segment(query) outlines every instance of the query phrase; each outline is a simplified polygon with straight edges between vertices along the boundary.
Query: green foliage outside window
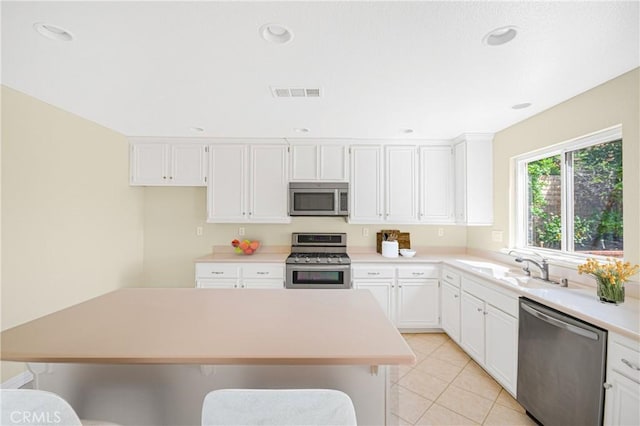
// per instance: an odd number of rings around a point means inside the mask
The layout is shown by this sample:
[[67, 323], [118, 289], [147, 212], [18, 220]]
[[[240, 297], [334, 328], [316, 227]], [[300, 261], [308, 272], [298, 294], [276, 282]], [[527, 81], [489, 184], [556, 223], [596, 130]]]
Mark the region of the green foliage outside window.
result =
[[[622, 142], [621, 140], [572, 151], [573, 161], [574, 222], [573, 237], [576, 251], [610, 251], [623, 250], [622, 190]], [[559, 249], [562, 238], [562, 222], [558, 206], [549, 206], [544, 193], [551, 181], [558, 185], [561, 172], [561, 156], [557, 155], [528, 163], [527, 167], [529, 182], [530, 245]]]

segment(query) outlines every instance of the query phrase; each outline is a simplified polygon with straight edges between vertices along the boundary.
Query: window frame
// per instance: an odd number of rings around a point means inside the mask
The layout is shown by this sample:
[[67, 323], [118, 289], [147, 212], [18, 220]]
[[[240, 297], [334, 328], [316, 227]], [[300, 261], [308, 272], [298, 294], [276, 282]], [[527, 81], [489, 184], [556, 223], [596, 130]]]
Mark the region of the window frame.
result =
[[[511, 216], [512, 220], [512, 228], [510, 246], [515, 250], [535, 253], [548, 258], [555, 259], [573, 264], [582, 262], [587, 258], [605, 259], [607, 256], [588, 254], [583, 254], [573, 251], [568, 251], [568, 248], [574, 249], [574, 242], [569, 240], [569, 234], [566, 230], [574, 225], [573, 205], [566, 202], [572, 194], [573, 188], [572, 180], [573, 176], [573, 170], [570, 164], [571, 156], [567, 153], [592, 146], [623, 139], [621, 125], [616, 125], [596, 132], [516, 156], [512, 158], [514, 174], [514, 202]], [[556, 155], [561, 155], [561, 201], [562, 229], [561, 246], [559, 250], [531, 246], [527, 245], [528, 237], [528, 194], [527, 163]]]

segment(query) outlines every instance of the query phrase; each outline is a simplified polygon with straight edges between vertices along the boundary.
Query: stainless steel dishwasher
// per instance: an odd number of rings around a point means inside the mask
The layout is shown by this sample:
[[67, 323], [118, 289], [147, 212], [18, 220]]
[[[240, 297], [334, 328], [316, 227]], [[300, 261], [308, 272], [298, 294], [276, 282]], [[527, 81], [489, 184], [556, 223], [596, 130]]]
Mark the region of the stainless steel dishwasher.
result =
[[520, 298], [517, 397], [518, 401], [534, 419], [546, 426], [593, 425], [601, 425], [603, 421], [605, 368], [607, 339], [607, 331], [525, 298]]

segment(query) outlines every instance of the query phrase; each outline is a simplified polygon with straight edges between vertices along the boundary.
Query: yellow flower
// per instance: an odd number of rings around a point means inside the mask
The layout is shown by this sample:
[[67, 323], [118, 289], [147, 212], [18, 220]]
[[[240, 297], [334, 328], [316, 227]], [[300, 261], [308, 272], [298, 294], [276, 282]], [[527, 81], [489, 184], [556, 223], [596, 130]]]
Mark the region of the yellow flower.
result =
[[585, 264], [578, 266], [578, 272], [592, 275], [601, 281], [610, 283], [612, 285], [621, 285], [630, 277], [637, 273], [640, 268], [640, 265], [631, 266], [631, 262], [623, 262], [617, 259], [607, 258], [605, 263], [602, 264], [593, 258], [588, 258]]

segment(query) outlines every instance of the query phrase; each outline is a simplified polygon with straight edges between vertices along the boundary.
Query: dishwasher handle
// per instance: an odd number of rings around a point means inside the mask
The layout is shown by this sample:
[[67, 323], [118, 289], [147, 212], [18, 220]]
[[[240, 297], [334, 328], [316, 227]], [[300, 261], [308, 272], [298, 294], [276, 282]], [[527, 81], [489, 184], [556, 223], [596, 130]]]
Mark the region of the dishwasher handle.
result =
[[564, 329], [568, 331], [596, 341], [599, 339], [598, 334], [589, 330], [584, 329], [557, 319], [545, 314], [526, 304], [522, 304], [521, 306], [526, 312], [551, 325]]

